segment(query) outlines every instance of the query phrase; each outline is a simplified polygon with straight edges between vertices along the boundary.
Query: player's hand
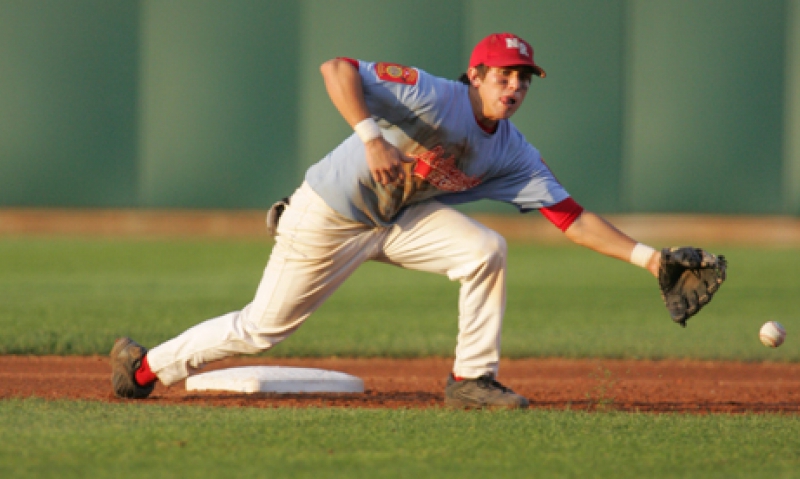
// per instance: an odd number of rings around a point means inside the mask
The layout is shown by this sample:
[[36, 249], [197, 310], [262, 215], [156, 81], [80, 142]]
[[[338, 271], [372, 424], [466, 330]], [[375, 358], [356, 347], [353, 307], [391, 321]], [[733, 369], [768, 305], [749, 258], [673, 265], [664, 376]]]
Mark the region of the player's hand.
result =
[[397, 182], [402, 182], [405, 178], [404, 164], [413, 160], [407, 157], [397, 148], [381, 137], [369, 141], [365, 144], [366, 156], [366, 160], [373, 179], [378, 183], [385, 185]]

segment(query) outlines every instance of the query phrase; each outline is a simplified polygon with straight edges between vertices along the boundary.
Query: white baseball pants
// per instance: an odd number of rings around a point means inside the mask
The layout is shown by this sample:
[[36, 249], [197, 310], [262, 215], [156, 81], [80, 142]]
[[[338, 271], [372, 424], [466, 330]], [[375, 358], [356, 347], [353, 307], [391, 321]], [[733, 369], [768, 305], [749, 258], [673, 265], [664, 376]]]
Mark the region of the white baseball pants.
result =
[[410, 206], [392, 227], [374, 228], [345, 218], [330, 208], [305, 182], [294, 194], [280, 220], [276, 242], [253, 301], [241, 310], [205, 321], [149, 351], [148, 364], [163, 384], [170, 385], [183, 379], [207, 363], [238, 354], [254, 354], [268, 349], [287, 338], [365, 261], [375, 260], [414, 270], [438, 273], [461, 282], [459, 298], [459, 327], [453, 372], [457, 376], [472, 378], [498, 370], [501, 330], [505, 304], [506, 243], [502, 236], [454, 209], [433, 201]]

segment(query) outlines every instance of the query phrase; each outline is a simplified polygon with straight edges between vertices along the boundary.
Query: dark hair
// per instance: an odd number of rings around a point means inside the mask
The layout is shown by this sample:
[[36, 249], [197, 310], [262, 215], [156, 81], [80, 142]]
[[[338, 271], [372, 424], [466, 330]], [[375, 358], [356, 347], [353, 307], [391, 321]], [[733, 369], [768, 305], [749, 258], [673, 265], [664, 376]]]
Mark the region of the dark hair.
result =
[[[480, 64], [475, 67], [477, 69], [478, 77], [482, 79], [485, 77], [487, 72], [488, 72], [489, 68], [483, 64]], [[458, 78], [458, 81], [466, 85], [470, 85], [471, 82], [466, 72]]]

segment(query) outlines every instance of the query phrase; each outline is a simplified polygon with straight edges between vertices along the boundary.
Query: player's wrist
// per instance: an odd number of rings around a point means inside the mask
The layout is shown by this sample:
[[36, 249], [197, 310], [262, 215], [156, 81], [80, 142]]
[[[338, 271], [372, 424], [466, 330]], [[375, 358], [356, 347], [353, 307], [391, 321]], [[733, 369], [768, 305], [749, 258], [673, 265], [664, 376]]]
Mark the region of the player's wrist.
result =
[[375, 139], [382, 138], [382, 131], [373, 118], [369, 117], [354, 125], [354, 130], [364, 144], [368, 143]]
[[651, 261], [656, 253], [656, 249], [638, 242], [632, 250], [630, 255], [629, 262], [645, 269], [649, 269]]

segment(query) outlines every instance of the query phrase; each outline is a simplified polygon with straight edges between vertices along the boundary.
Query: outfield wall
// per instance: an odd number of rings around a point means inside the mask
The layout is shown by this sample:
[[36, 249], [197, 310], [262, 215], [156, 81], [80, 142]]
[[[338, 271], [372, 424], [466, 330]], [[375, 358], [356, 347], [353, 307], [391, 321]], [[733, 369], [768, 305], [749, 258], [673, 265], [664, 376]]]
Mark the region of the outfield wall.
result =
[[[469, 1], [307, 0], [287, 1], [227, 0], [5, 0], [0, 3], [0, 207], [262, 208], [294, 189], [308, 166], [341, 141], [349, 129], [328, 101], [317, 66], [337, 55], [412, 64], [439, 75], [456, 78], [463, 70], [473, 44], [491, 31], [513, 31], [530, 40], [549, 77], [535, 82], [524, 108], [514, 119], [577, 200], [595, 210], [610, 213], [645, 213], [800, 214], [800, 0], [523, 0]], [[511, 211], [507, 207], [479, 204], [471, 211]]]

